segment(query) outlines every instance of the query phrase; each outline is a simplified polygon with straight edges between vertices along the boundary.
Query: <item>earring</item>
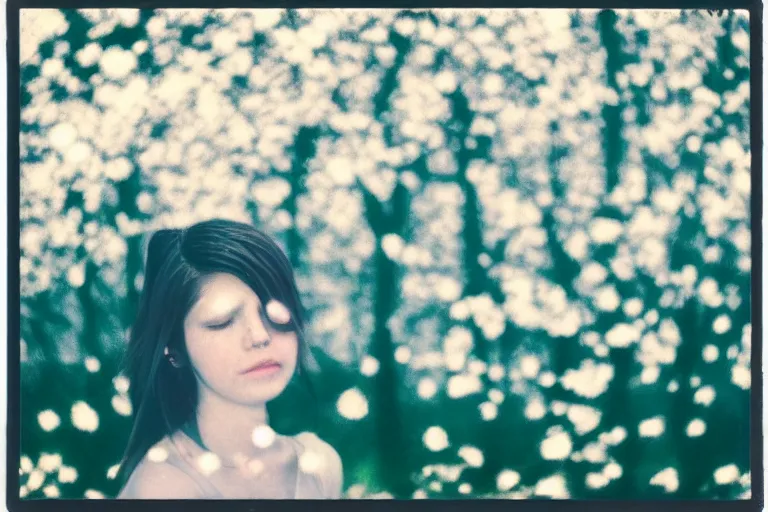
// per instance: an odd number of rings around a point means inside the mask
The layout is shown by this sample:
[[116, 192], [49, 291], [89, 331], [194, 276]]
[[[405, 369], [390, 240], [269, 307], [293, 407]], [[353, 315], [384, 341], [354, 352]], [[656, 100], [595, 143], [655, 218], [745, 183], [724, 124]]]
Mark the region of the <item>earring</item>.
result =
[[175, 368], [180, 368], [181, 366], [175, 358], [171, 355], [168, 347], [166, 346], [164, 350], [164, 354], [166, 358], [167, 358], [170, 364]]

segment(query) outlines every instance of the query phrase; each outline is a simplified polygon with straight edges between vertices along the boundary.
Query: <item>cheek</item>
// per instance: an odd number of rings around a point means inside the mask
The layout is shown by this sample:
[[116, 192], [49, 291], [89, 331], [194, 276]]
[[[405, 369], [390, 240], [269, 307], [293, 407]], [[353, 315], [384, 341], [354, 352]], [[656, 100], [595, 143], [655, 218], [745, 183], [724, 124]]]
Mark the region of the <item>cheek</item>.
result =
[[227, 345], [224, 333], [210, 333], [188, 332], [186, 339], [186, 346], [190, 361], [195, 371], [207, 380], [211, 379], [215, 380], [217, 375], [223, 373], [236, 359], [236, 354], [230, 353], [233, 351], [225, 349]]
[[275, 345], [275, 349], [278, 353], [280, 358], [290, 365], [295, 367], [298, 357], [298, 339], [296, 333], [281, 333], [274, 337]]

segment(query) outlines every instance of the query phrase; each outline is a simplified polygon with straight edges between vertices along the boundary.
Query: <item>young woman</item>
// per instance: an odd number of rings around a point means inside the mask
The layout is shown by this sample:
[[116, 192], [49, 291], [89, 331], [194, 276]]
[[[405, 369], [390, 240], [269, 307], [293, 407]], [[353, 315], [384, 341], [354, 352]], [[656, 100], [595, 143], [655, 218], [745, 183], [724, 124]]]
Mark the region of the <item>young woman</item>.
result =
[[123, 485], [117, 499], [300, 499], [341, 498], [342, 466], [336, 450], [313, 434], [305, 432], [294, 437], [279, 435], [269, 427], [266, 404], [281, 394], [292, 378], [306, 376], [305, 361], [309, 354], [303, 335], [303, 312], [290, 263], [274, 241], [248, 224], [213, 219], [182, 230], [160, 230], [149, 241], [144, 285], [136, 322], [131, 331], [125, 368], [135, 419], [118, 477]]

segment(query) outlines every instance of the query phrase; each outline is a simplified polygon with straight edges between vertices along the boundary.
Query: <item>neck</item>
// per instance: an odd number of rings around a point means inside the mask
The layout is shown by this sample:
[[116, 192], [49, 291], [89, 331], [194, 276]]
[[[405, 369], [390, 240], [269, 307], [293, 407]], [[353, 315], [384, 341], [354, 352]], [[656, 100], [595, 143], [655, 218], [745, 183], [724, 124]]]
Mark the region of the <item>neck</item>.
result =
[[210, 392], [201, 393], [196, 415], [199, 434], [206, 448], [215, 453], [227, 463], [232, 464], [240, 458], [257, 456], [265, 450], [255, 447], [253, 440], [253, 432], [256, 427], [268, 425], [268, 417], [265, 404], [253, 405], [243, 405], [229, 402]]

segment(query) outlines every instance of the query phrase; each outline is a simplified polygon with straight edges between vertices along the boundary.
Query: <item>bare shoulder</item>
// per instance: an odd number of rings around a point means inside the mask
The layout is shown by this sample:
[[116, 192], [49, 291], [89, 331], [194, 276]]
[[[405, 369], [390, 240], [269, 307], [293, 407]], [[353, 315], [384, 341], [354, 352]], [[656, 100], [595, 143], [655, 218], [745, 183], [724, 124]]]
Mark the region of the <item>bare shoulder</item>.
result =
[[199, 499], [204, 497], [199, 487], [189, 475], [177, 467], [167, 462], [153, 462], [145, 459], [136, 467], [117, 499]]
[[322, 481], [325, 497], [329, 499], [340, 499], [343, 488], [343, 468], [342, 461], [336, 449], [330, 444], [313, 433], [305, 432], [296, 436], [304, 446], [306, 451], [314, 454], [319, 457], [318, 474]]

